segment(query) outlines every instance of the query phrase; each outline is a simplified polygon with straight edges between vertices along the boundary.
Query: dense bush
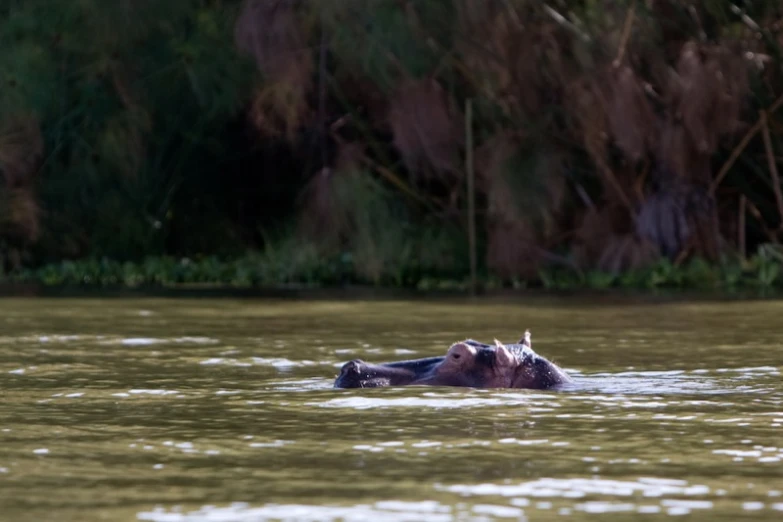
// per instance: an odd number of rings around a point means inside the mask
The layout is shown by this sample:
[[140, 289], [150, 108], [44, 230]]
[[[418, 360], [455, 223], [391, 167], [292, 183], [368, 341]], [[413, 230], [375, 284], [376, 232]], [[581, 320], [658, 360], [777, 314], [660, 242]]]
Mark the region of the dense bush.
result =
[[[783, 8], [773, 2], [559, 0], [318, 2], [302, 0], [139, 0], [134, 2], [18, 0], [0, 4], [0, 172], [0, 249], [5, 267], [21, 277], [64, 282], [102, 280], [128, 283], [193, 281], [268, 284], [290, 281], [347, 281], [425, 287], [433, 281], [465, 281], [470, 249], [476, 248], [483, 280], [554, 286], [656, 286], [658, 281], [701, 286], [706, 281], [777, 281], [776, 250], [783, 224], [783, 200], [777, 166], [783, 132], [775, 112], [782, 103], [781, 53]], [[476, 215], [467, 216], [466, 157], [474, 157]], [[466, 238], [469, 218], [478, 222], [477, 243], [471, 247]], [[746, 250], [762, 253], [745, 261]], [[205, 259], [184, 265], [179, 258]]]

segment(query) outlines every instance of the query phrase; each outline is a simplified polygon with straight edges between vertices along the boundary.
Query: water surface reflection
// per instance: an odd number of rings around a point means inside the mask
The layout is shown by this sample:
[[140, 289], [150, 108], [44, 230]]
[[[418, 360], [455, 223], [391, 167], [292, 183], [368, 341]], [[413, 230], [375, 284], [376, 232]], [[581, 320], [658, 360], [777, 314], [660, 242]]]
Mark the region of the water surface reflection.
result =
[[[269, 520], [477, 520], [654, 518], [685, 514], [696, 520], [777, 520], [783, 515], [781, 347], [783, 332], [777, 324], [783, 305], [776, 301], [672, 304], [580, 303], [573, 300], [374, 302], [138, 299], [108, 300], [3, 300], [0, 373], [3, 392], [2, 443], [3, 518], [105, 520], [200, 521]], [[514, 340], [527, 327], [533, 330], [536, 350], [575, 374], [575, 383], [559, 391], [423, 388], [336, 390], [331, 386], [341, 364], [354, 357], [382, 361], [441, 354], [452, 341], [464, 338]]]

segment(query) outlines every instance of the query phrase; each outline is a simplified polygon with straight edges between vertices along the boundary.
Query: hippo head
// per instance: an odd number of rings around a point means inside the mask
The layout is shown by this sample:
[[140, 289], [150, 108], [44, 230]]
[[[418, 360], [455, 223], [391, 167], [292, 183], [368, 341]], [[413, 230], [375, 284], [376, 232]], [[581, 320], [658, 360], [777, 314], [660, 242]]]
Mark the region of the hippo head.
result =
[[494, 346], [471, 340], [462, 341], [452, 345], [445, 356], [380, 364], [369, 364], [357, 359], [344, 365], [335, 383], [336, 388], [355, 388], [414, 385], [449, 386], [479, 388], [519, 388], [544, 389], [570, 381], [566, 373], [551, 362], [533, 352], [530, 342], [529, 331], [519, 344], [505, 345], [496, 340]]

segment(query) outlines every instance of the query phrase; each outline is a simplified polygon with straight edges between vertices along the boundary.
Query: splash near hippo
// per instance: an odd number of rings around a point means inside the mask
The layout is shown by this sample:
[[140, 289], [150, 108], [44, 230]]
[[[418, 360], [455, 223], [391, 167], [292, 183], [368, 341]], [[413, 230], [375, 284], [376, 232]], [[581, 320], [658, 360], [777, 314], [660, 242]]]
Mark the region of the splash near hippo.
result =
[[334, 384], [335, 388], [365, 388], [395, 386], [418, 385], [484, 388], [548, 389], [572, 381], [567, 373], [556, 365], [533, 351], [529, 329], [519, 343], [504, 344], [497, 340], [491, 345], [469, 339], [455, 343], [449, 348], [445, 356], [432, 357], [388, 363], [372, 364], [356, 359], [344, 364]]

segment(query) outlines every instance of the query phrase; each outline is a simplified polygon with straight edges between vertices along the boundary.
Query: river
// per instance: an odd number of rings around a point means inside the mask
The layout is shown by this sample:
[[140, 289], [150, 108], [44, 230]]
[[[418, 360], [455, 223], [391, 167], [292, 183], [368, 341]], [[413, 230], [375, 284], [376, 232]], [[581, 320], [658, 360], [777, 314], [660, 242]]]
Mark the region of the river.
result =
[[[688, 520], [778, 520], [783, 517], [783, 387], [781, 381], [783, 346], [783, 302], [774, 300], [674, 301], [663, 299], [536, 297], [526, 298], [405, 300], [206, 298], [3, 298], [0, 337], [0, 413], [0, 520], [152, 521], [157, 522], [308, 520], [316, 521], [656, 520], [689, 514]], [[485, 390], [416, 387], [387, 389], [336, 390], [331, 387], [342, 362], [355, 358], [378, 362], [443, 354], [452, 342], [469, 337], [485, 342], [517, 340], [527, 327], [532, 330], [534, 350], [571, 372], [576, 384], [563, 391]]]

